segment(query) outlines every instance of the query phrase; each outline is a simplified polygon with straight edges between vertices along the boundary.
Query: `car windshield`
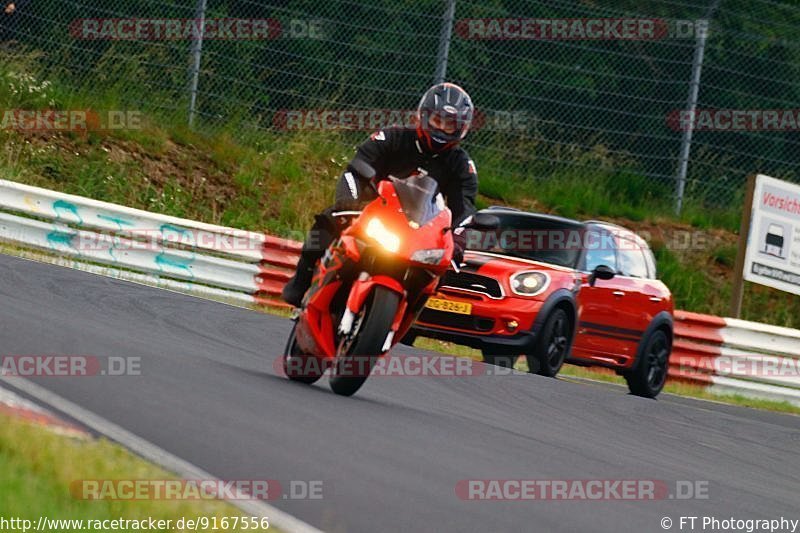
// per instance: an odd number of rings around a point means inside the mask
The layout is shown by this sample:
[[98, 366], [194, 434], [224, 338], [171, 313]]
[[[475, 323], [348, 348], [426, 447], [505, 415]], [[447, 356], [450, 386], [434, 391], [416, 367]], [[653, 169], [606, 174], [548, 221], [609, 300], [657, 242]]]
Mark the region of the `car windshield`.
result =
[[471, 250], [501, 254], [576, 269], [582, 247], [584, 231], [584, 226], [578, 222], [573, 223], [544, 216], [490, 212], [501, 220], [498, 229], [489, 231], [467, 230], [467, 248]]
[[403, 179], [391, 178], [393, 184], [404, 213], [409, 221], [414, 222], [421, 226], [428, 222], [441, 212], [442, 208], [436, 203], [437, 187], [437, 182], [428, 175], [418, 175]]

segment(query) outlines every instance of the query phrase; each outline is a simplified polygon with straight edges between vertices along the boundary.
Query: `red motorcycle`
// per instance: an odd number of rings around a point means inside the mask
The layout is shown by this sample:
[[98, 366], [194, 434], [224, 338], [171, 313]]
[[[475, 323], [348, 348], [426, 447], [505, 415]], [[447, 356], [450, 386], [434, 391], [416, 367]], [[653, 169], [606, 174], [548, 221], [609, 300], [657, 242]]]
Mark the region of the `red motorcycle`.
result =
[[[450, 213], [437, 189], [437, 182], [428, 175], [418, 175], [403, 179], [391, 177], [374, 185], [375, 171], [366, 162], [355, 160], [352, 167], [364, 178], [368, 179], [378, 196], [361, 210], [337, 213], [345, 227], [338, 240], [333, 242], [317, 265], [311, 286], [306, 293], [282, 357], [284, 372], [290, 380], [310, 384], [316, 382], [327, 369], [331, 370], [330, 385], [335, 394], [351, 396], [363, 385], [379, 357], [388, 352], [405, 334], [437, 286], [439, 279], [450, 267], [454, 248]], [[467, 227], [491, 229], [498, 223], [493, 215], [476, 215]]]

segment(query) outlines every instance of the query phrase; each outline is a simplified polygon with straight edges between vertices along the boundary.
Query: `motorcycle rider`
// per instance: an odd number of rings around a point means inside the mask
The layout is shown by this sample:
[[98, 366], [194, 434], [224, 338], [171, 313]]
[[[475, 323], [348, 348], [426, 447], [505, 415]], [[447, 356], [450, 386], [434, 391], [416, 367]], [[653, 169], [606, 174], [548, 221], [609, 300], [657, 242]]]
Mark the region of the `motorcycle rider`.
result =
[[[391, 175], [397, 178], [404, 178], [417, 174], [428, 174], [435, 179], [452, 213], [454, 226], [461, 224], [476, 211], [474, 204], [478, 188], [476, 168], [466, 151], [458, 145], [466, 136], [470, 128], [474, 111], [472, 100], [463, 88], [451, 83], [441, 83], [428, 88], [418, 104], [416, 129], [397, 127], [389, 128], [374, 133], [357, 150], [356, 158], [363, 160], [374, 168], [377, 177], [384, 178]], [[294, 307], [300, 307], [305, 293], [310, 286], [316, 262], [343, 229], [334, 214], [339, 211], [358, 210], [377, 197], [367, 180], [359, 176], [351, 163], [340, 177], [336, 188], [334, 205], [315, 216], [315, 221], [304, 243], [295, 274], [283, 289], [282, 298]], [[453, 233], [455, 246], [454, 262], [461, 263], [465, 242], [463, 228], [457, 228]]]

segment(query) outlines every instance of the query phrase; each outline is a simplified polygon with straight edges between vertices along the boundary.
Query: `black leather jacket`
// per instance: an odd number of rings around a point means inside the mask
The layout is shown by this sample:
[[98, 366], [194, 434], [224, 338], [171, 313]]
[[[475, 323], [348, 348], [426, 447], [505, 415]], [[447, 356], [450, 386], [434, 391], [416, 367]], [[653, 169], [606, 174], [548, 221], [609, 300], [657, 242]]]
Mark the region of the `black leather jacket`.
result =
[[[421, 149], [415, 130], [406, 128], [390, 128], [373, 133], [370, 138], [359, 146], [356, 157], [364, 160], [374, 168], [378, 177], [394, 176], [398, 178], [404, 178], [417, 173], [426, 173], [436, 180], [449, 208], [452, 212], [453, 224], [457, 225], [476, 211], [475, 200], [478, 189], [478, 181], [476, 168], [465, 149], [457, 147], [438, 153], [428, 153]], [[355, 174], [353, 167], [348, 167], [348, 171]]]

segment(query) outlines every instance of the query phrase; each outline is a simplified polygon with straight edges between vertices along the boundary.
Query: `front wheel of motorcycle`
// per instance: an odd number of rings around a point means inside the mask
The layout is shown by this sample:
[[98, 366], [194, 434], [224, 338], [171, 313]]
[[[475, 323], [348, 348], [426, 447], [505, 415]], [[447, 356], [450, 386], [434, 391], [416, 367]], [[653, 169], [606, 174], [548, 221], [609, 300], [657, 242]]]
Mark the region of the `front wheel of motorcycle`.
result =
[[290, 380], [307, 384], [312, 384], [320, 379], [324, 371], [320, 366], [321, 364], [318, 358], [304, 354], [297, 345], [296, 336], [297, 323], [295, 322], [291, 332], [282, 356], [282, 361], [284, 373]]
[[400, 295], [383, 286], [377, 286], [354, 321], [352, 333], [340, 342], [336, 360], [332, 368], [330, 382], [331, 389], [339, 395], [350, 396], [359, 390], [366, 380], [382, 351], [400, 302]]

